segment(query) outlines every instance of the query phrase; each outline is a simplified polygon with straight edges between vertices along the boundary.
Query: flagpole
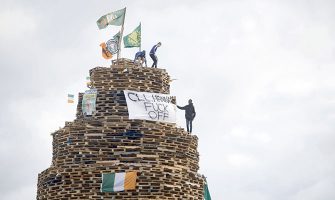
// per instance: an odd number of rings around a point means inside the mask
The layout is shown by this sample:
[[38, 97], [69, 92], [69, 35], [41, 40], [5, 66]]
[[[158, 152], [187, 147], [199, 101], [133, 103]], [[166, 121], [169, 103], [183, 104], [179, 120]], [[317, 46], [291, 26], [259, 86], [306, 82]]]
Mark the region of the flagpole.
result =
[[[142, 31], [141, 29], [141, 33], [140, 31], [141, 35], [140, 36], [141, 40], [139, 48], [139, 51], [141, 51], [141, 47], [142, 39]], [[141, 21], [140, 24], [140, 28], [142, 29], [141, 24]]]
[[121, 55], [121, 42], [123, 38], [124, 23], [125, 22], [126, 12], [126, 6], [125, 8], [124, 19], [122, 25], [120, 33], [119, 44], [119, 50], [117, 54], [117, 64], [119, 64], [119, 59]]

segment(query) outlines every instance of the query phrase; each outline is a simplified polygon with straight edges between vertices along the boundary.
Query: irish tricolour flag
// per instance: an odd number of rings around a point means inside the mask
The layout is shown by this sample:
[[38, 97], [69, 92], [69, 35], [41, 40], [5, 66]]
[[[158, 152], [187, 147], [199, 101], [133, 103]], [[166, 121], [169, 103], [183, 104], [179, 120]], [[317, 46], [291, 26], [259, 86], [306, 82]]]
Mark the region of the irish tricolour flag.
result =
[[102, 174], [102, 181], [101, 188], [101, 192], [114, 192], [128, 190], [134, 190], [136, 185], [137, 172], [124, 172], [122, 173], [110, 173]]
[[68, 94], [68, 103], [74, 103], [74, 95], [72, 94]]

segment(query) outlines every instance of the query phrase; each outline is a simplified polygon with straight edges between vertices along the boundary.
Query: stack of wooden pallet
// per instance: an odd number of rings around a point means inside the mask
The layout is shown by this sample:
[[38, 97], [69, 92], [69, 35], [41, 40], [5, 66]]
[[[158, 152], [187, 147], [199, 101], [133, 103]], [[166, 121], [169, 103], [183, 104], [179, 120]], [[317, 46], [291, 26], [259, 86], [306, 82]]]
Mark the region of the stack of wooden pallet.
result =
[[[64, 127], [53, 133], [53, 155], [51, 167], [39, 174], [37, 199], [154, 199], [203, 199], [203, 190], [204, 178], [197, 173], [199, 166], [199, 155], [197, 150], [198, 138], [184, 131], [184, 129], [178, 128], [174, 124], [141, 120], [129, 120], [126, 101], [123, 93], [124, 89], [169, 94], [169, 76], [165, 70], [150, 68], [137, 67], [126, 59], [122, 59], [118, 64], [114, 63], [110, 68], [97, 67], [90, 70], [92, 86], [98, 90], [96, 105], [96, 111], [91, 117], [84, 117], [81, 113], [81, 102], [82, 94], [80, 94], [77, 109], [77, 118], [72, 122], [66, 122]], [[126, 171], [137, 171], [137, 181], [135, 190], [110, 193], [100, 193], [101, 178], [103, 173], [118, 172]]]
[[134, 65], [134, 61], [130, 59], [125, 58], [122, 58], [118, 59], [112, 60], [112, 65], [117, 66], [115, 65], [123, 66], [127, 66]]

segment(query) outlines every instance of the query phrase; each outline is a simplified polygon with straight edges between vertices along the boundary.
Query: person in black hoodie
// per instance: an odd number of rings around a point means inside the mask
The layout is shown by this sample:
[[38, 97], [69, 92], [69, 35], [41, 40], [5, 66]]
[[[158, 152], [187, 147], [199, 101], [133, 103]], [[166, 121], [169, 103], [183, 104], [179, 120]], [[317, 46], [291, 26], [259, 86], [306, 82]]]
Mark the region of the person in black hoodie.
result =
[[192, 122], [196, 115], [195, 109], [194, 107], [191, 99], [190, 98], [188, 102], [189, 104], [187, 105], [182, 107], [177, 105], [178, 108], [182, 110], [185, 110], [186, 125], [187, 129], [188, 132], [192, 133]]
[[161, 42], [158, 42], [157, 44], [153, 46], [149, 54], [153, 61], [152, 67], [158, 68], [157, 67], [157, 65], [158, 59], [156, 55], [157, 48], [161, 46]]

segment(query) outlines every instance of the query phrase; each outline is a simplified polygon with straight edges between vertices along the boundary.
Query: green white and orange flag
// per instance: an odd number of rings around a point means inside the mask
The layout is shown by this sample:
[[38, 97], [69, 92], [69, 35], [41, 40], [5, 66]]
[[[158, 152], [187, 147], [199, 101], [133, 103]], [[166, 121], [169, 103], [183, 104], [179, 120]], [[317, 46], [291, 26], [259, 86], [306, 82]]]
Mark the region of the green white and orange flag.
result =
[[136, 186], [137, 172], [135, 171], [131, 171], [133, 172], [113, 173], [108, 173], [102, 174], [102, 181], [101, 188], [101, 192], [113, 192], [129, 190], [134, 190]]
[[91, 76], [86, 77], [86, 83], [87, 87], [90, 87], [91, 86], [91, 82], [90, 77]]
[[72, 94], [68, 94], [68, 103], [74, 103], [74, 95]]

